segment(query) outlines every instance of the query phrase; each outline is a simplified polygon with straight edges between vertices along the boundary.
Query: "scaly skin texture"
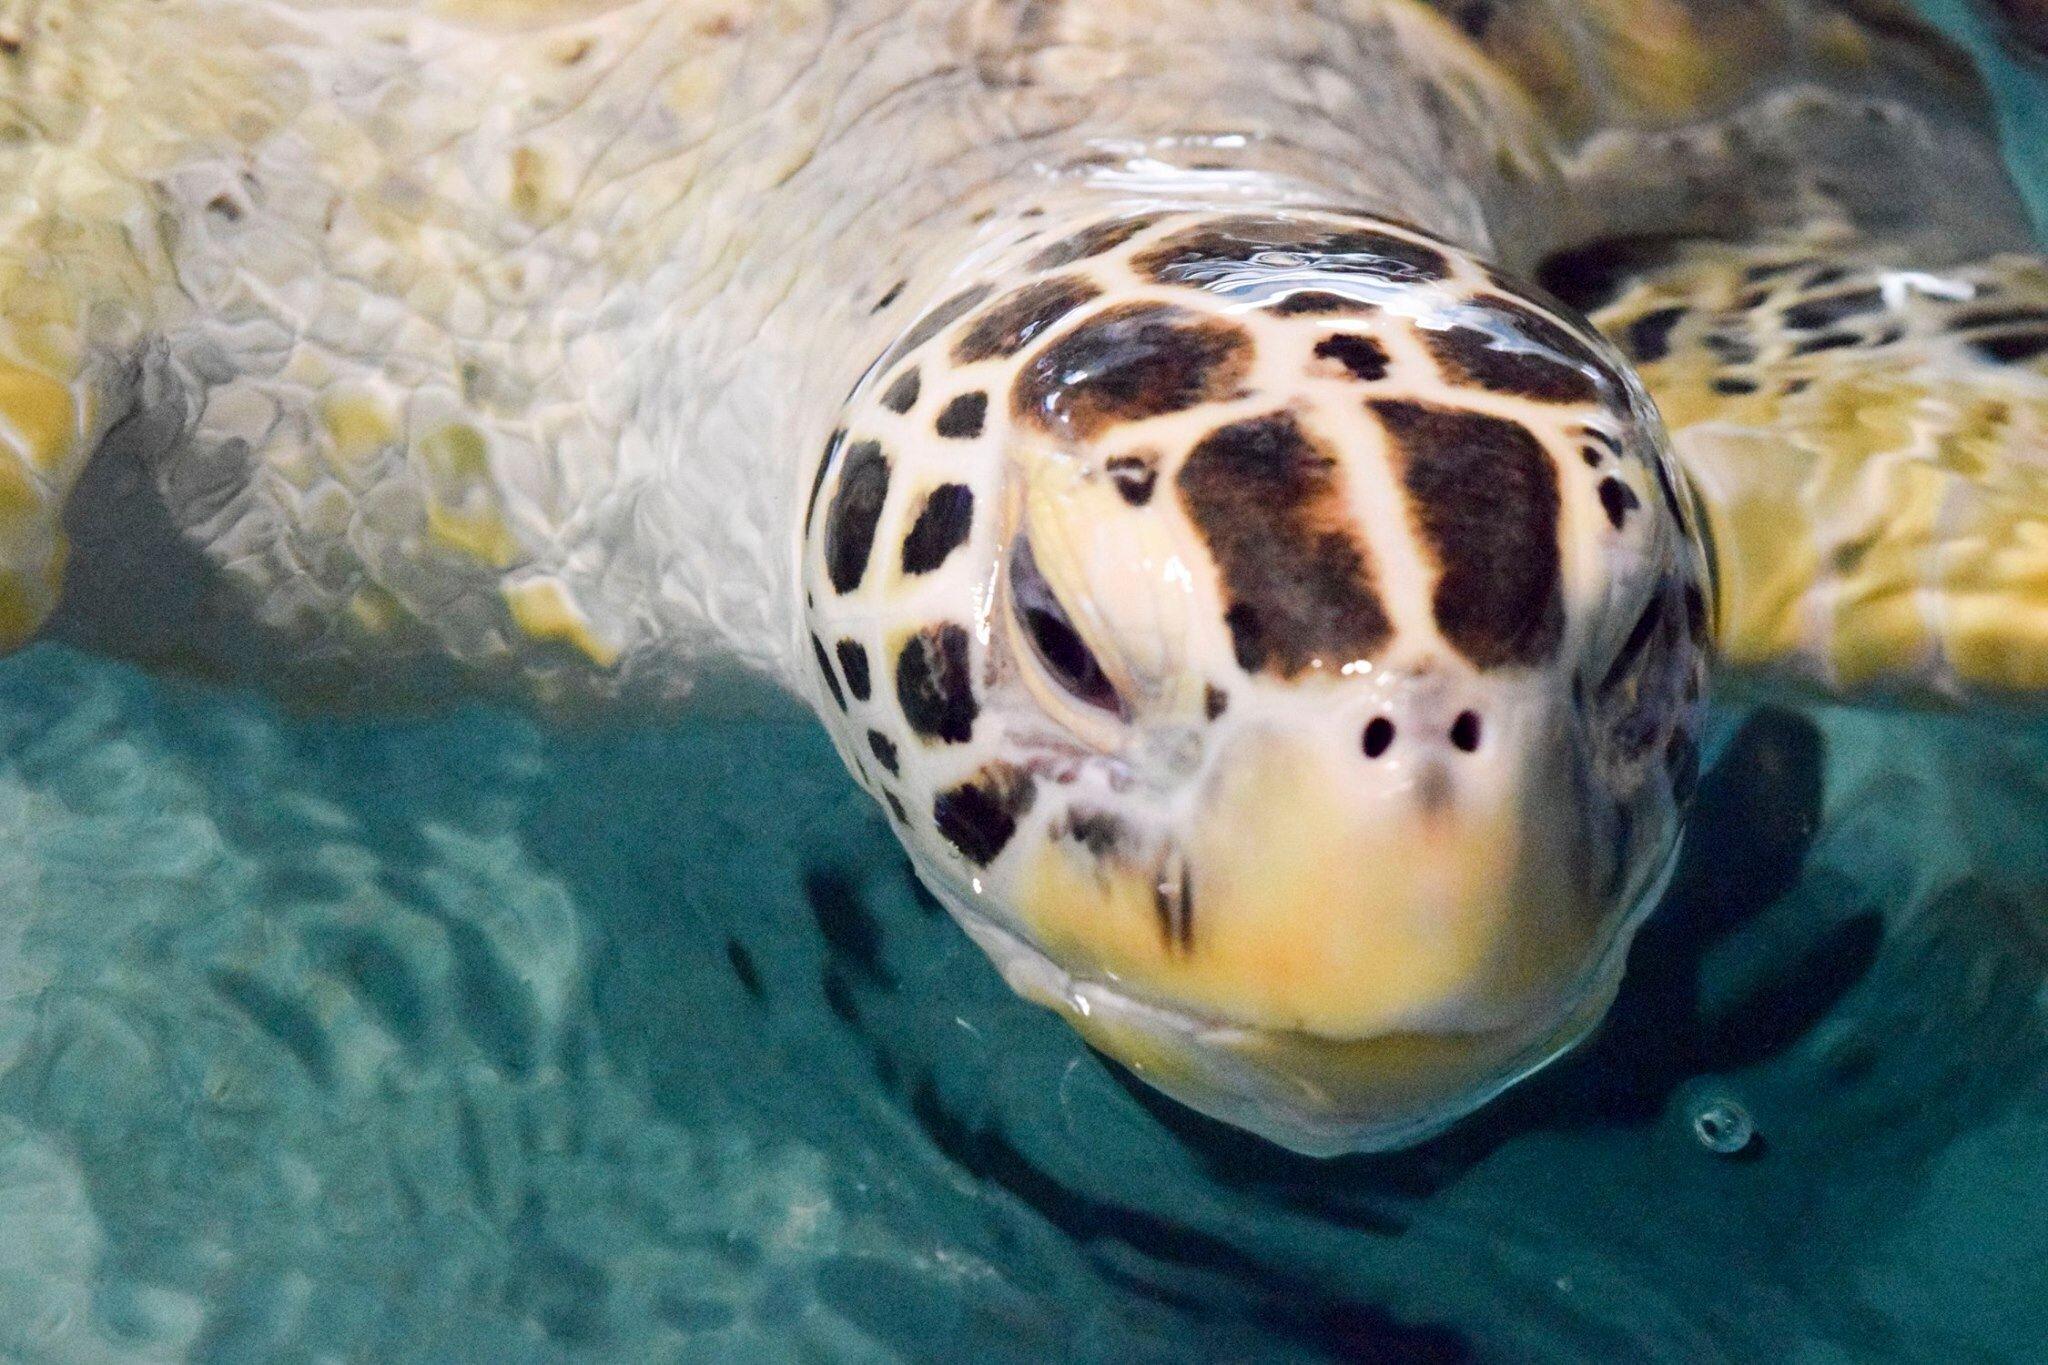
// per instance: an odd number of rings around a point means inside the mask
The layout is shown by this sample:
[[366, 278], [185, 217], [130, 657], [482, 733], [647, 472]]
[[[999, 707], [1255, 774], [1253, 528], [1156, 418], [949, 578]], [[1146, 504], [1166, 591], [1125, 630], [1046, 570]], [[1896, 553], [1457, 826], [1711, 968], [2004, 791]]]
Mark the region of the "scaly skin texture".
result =
[[[396, 10], [235, 0], [98, 0], [17, 7], [6, 102], [23, 134], [2, 154], [14, 193], [4, 252], [39, 288], [8, 309], [20, 362], [50, 393], [21, 389], [9, 406], [33, 466], [8, 603], [16, 639], [47, 609], [58, 557], [53, 515], [105, 425], [128, 419], [116, 446], [130, 479], [108, 479], [70, 519], [96, 541], [66, 632], [112, 650], [336, 689], [407, 680], [417, 664], [449, 657], [539, 692], [676, 696], [710, 655], [786, 679], [795, 672], [791, 513], [801, 462], [867, 358], [863, 347], [941, 284], [978, 205], [995, 212], [1030, 169], [1103, 154], [1090, 139], [1290, 126], [1289, 147], [1218, 155], [1325, 172], [1478, 233], [1492, 163], [1544, 174], [1508, 94], [1475, 93], [1475, 115], [1503, 130], [1439, 144], [1421, 105], [1430, 67], [1482, 69], [1474, 57], [1400, 40], [1407, 10], [1271, 33], [1226, 9], [1175, 20], [1119, 9], [1095, 50], [1023, 47], [1007, 16], [936, 5], [457, 4]], [[1389, 54], [1418, 45], [1424, 59], [1350, 70], [1278, 101], [1260, 94], [1318, 51], [1361, 36]], [[1374, 156], [1355, 156], [1346, 128], [1403, 130]], [[1447, 157], [1467, 174], [1443, 180], [1445, 206], [1421, 178]], [[876, 298], [905, 278], [896, 309], [869, 321]]]

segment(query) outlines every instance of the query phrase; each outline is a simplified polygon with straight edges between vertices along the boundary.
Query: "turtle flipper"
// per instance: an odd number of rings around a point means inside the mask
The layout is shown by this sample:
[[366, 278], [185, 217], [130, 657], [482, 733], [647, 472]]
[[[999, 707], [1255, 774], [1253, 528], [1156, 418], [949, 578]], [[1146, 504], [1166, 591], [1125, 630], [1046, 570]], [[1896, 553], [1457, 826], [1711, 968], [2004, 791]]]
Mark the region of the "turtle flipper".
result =
[[2014, 253], [1926, 272], [1883, 249], [1809, 238], [1748, 245], [1694, 244], [1630, 283], [1594, 320], [1632, 356], [1670, 426], [1676, 451], [1702, 505], [1719, 582], [1719, 635], [1725, 658], [1737, 670], [1800, 683], [1832, 695], [1923, 701], [2048, 697], [2048, 261]]

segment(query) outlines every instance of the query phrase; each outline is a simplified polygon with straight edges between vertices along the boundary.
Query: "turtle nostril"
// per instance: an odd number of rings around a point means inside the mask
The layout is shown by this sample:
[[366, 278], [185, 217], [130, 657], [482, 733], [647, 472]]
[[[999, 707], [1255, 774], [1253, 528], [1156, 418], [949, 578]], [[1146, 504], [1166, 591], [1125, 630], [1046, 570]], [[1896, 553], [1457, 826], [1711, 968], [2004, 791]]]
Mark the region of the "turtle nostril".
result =
[[1481, 736], [1481, 719], [1475, 712], [1468, 710], [1460, 713], [1455, 719], [1450, 731], [1450, 739], [1453, 745], [1462, 752], [1471, 753], [1479, 747]]
[[1363, 751], [1368, 758], [1378, 758], [1389, 748], [1395, 736], [1395, 728], [1392, 722], [1384, 717], [1377, 717], [1366, 726], [1363, 738]]

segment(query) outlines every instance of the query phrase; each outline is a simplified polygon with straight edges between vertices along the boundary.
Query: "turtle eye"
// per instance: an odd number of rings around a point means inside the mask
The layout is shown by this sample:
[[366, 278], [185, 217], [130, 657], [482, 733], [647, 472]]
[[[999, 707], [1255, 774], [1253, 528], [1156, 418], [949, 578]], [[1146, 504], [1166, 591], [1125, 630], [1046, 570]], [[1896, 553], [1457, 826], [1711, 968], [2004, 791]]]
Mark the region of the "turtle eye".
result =
[[1019, 538], [1012, 553], [1009, 580], [1014, 610], [1041, 665], [1068, 693], [1084, 703], [1121, 716], [1123, 708], [1116, 689], [1036, 565], [1028, 540]]

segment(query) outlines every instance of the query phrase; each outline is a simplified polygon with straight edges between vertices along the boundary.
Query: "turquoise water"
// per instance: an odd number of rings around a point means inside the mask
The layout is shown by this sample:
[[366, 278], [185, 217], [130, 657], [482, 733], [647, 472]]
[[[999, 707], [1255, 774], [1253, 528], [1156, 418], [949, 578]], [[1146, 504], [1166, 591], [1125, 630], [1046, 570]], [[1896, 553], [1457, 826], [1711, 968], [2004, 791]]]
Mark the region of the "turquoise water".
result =
[[[913, 883], [888, 831], [807, 718], [563, 732], [493, 710], [379, 723], [287, 718], [266, 704], [42, 646], [0, 665], [0, 1360], [220, 1360], [1693, 1360], [2048, 1359], [2048, 725], [1772, 709], [1724, 710], [1689, 849], [1669, 899], [1640, 939], [1621, 1004], [1593, 1045], [1418, 1152], [1321, 1163], [1292, 1158], [1133, 1089], [1051, 1017], [1018, 1002]], [[1726, 1155], [1701, 1139], [1725, 1134], [1746, 1117], [1754, 1134]]]

